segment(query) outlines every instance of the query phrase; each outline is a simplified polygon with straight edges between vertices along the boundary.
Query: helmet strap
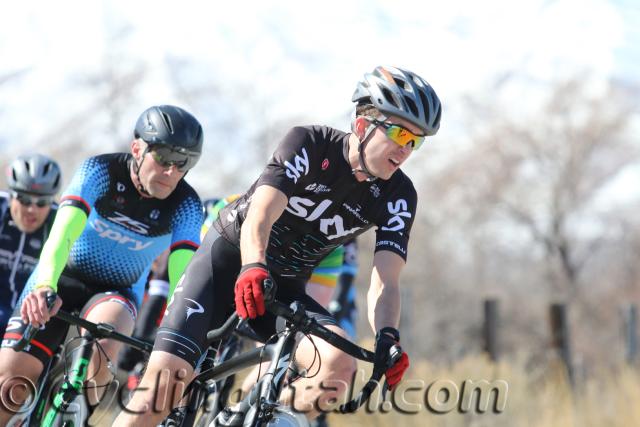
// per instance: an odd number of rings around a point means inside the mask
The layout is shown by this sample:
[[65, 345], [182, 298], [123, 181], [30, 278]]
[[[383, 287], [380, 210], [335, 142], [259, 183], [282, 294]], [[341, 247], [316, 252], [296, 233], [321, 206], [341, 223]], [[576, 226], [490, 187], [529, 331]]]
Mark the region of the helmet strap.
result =
[[358, 147], [358, 156], [360, 168], [352, 168], [352, 174], [354, 175], [358, 172], [365, 174], [367, 176], [366, 181], [369, 182], [376, 180], [378, 178], [370, 172], [366, 165], [364, 157], [364, 149], [368, 139], [373, 133], [377, 126], [374, 124], [370, 124], [367, 128], [363, 137], [361, 141], [359, 138]]
[[144, 150], [139, 165], [135, 158], [134, 159], [133, 166], [137, 181], [138, 181], [136, 187], [138, 191], [144, 195], [152, 197], [150, 193], [145, 189], [142, 183], [140, 178], [139, 171], [144, 161], [144, 159], [147, 153], [149, 148], [147, 144], [147, 146]]

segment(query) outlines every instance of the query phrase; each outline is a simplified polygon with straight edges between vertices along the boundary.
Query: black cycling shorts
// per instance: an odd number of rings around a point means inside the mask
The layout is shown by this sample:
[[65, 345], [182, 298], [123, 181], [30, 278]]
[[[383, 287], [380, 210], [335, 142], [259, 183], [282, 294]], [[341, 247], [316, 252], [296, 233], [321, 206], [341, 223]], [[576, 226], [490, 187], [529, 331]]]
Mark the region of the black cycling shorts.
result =
[[[78, 311], [84, 319], [96, 305], [103, 302], [114, 301], [123, 305], [129, 312], [135, 320], [137, 314], [136, 299], [131, 288], [119, 289], [109, 289], [92, 287], [72, 278], [62, 275], [58, 284], [58, 293], [63, 303], [61, 309], [68, 312]], [[34, 356], [46, 366], [66, 337], [70, 324], [54, 317], [38, 332], [24, 351]], [[22, 322], [20, 314], [21, 305], [17, 304], [9, 321], [2, 342], [2, 347], [12, 347], [22, 336], [27, 324]]]
[[[236, 279], [241, 267], [240, 250], [223, 237], [212, 226], [187, 267], [175, 290], [156, 336], [154, 351], [164, 351], [182, 358], [196, 368], [207, 351], [206, 337], [207, 332], [220, 327], [234, 311], [234, 291]], [[328, 311], [305, 293], [306, 284], [298, 279], [281, 278], [277, 275], [273, 277], [277, 285], [276, 299], [287, 304], [297, 300], [304, 304], [308, 315], [324, 325], [337, 325], [335, 320]], [[276, 317], [267, 311], [265, 314], [249, 321], [249, 326], [265, 341], [275, 333]]]

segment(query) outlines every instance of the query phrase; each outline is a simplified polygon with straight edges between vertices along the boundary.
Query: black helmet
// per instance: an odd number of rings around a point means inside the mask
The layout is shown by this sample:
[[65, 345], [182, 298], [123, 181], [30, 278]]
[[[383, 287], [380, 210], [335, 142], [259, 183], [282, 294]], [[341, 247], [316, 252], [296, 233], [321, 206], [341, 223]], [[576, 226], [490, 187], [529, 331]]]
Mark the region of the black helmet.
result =
[[151, 107], [144, 111], [137, 121], [134, 132], [134, 137], [139, 138], [146, 142], [150, 148], [161, 145], [181, 154], [187, 154], [189, 158], [189, 168], [196, 164], [202, 152], [203, 138], [202, 126], [195, 117], [183, 109], [172, 105], [162, 105]]
[[352, 97], [352, 101], [361, 104], [370, 104], [376, 107], [382, 113], [402, 118], [417, 126], [428, 136], [435, 135], [439, 129], [441, 113], [441, 103], [433, 88], [421, 77], [409, 71], [398, 68], [378, 66], [370, 73], [366, 73], [362, 80], [358, 82], [357, 87]]
[[53, 160], [43, 155], [37, 154], [33, 155], [20, 156], [13, 161], [8, 170], [8, 180], [9, 188], [18, 192], [25, 192], [33, 194], [52, 196], [58, 192], [61, 184], [61, 171], [59, 165]]

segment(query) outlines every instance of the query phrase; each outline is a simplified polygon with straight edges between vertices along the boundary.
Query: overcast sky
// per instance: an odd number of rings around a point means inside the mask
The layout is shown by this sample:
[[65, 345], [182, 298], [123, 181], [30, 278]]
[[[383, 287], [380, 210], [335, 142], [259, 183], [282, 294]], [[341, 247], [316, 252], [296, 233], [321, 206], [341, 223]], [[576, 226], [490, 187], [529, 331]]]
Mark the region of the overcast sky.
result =
[[[168, 59], [188, 63], [184, 77], [191, 85], [211, 83], [250, 88], [253, 99], [269, 107], [262, 113], [267, 121], [293, 115], [312, 118], [317, 122], [346, 128], [351, 96], [358, 77], [378, 64], [402, 66], [424, 76], [434, 87], [444, 102], [443, 127], [434, 142], [450, 139], [456, 130], [456, 100], [464, 94], [479, 92], [506, 74], [527, 90], [584, 70], [601, 79], [616, 77], [637, 83], [640, 76], [640, 7], [638, 1], [568, 0], [402, 1], [373, 0], [304, 2], [298, 1], [231, 1], [101, 1], [13, 2], [4, 6], [0, 19], [0, 84], [0, 126], [0, 141], [6, 154], [41, 145], [45, 133], [70, 114], [91, 104], [88, 93], [76, 89], [78, 76], [99, 72], [110, 61], [128, 61], [134, 58], [148, 67], [144, 83], [128, 112], [132, 119], [149, 104], [177, 102], [165, 65]], [[205, 135], [220, 135], [216, 118], [204, 117]], [[253, 105], [243, 105], [240, 97], [237, 108], [251, 115]], [[129, 29], [123, 37], [113, 38], [119, 29]], [[192, 106], [199, 115], [203, 106]]]

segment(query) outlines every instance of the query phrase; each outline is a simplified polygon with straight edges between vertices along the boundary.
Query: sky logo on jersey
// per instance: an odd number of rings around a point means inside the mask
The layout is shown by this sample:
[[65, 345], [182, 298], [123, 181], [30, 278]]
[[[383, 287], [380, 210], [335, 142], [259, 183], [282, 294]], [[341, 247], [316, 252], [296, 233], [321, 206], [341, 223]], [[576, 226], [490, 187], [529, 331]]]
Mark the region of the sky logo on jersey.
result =
[[146, 242], [132, 238], [110, 226], [109, 224], [98, 219], [95, 219], [91, 224], [92, 228], [97, 232], [100, 237], [109, 239], [117, 242], [120, 244], [125, 245], [129, 250], [138, 251], [142, 250], [150, 246], [154, 242], [150, 241]]
[[[294, 196], [289, 199], [289, 202], [285, 210], [296, 216], [301, 217], [310, 222], [319, 218], [333, 202], [329, 199], [325, 199], [316, 206], [314, 201], [300, 197]], [[324, 218], [320, 220], [320, 231], [326, 235], [327, 239], [331, 240], [351, 234], [362, 228], [360, 227], [355, 227], [349, 230], [345, 230], [343, 219], [340, 215], [335, 215], [331, 218]], [[331, 233], [329, 226], [335, 227], [335, 233]], [[310, 213], [308, 208], [313, 208]]]
[[132, 219], [121, 213], [114, 211], [114, 216], [106, 218], [107, 219], [120, 225], [130, 230], [139, 234], [147, 235], [148, 233], [149, 225], [143, 223]]
[[292, 165], [288, 160], [284, 160], [284, 165], [287, 169], [285, 172], [287, 176], [293, 180], [295, 184], [299, 178], [303, 175], [307, 175], [309, 168], [309, 161], [307, 153], [305, 148], [302, 148], [302, 156], [296, 154]]
[[381, 230], [388, 231], [399, 231], [405, 228], [405, 223], [402, 217], [409, 218], [412, 216], [410, 212], [408, 212], [408, 205], [405, 199], [400, 199], [395, 202], [396, 203], [388, 202], [387, 205], [389, 213], [395, 215], [389, 219], [386, 226], [381, 227]]

